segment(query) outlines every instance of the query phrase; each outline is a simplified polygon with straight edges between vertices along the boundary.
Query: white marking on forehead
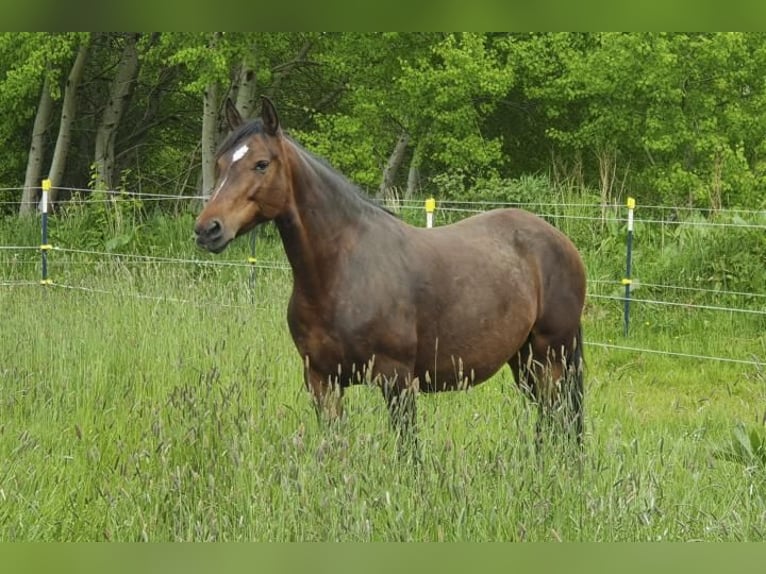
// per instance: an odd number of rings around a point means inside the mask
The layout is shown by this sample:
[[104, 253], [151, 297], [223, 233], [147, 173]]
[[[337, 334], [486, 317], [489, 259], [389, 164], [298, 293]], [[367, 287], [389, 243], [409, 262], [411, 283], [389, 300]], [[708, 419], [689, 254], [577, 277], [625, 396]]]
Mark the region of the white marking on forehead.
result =
[[244, 144], [236, 150], [233, 154], [232, 159], [232, 163], [235, 162], [239, 161], [248, 152], [249, 148], [246, 144]]

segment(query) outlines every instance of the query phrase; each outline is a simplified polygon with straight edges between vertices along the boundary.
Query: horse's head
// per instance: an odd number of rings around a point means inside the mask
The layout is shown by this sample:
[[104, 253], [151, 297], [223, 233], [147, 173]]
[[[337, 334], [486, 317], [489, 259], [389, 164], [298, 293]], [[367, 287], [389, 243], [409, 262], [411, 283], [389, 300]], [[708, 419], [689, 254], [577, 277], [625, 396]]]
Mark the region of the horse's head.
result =
[[271, 101], [264, 97], [262, 101], [262, 119], [245, 122], [230, 99], [226, 103], [226, 117], [232, 132], [219, 150], [216, 161], [217, 181], [211, 197], [198, 217], [194, 228], [198, 245], [212, 252], [219, 253], [236, 237], [248, 231], [259, 223], [276, 218], [284, 210], [290, 190], [283, 153], [282, 134], [277, 113]]

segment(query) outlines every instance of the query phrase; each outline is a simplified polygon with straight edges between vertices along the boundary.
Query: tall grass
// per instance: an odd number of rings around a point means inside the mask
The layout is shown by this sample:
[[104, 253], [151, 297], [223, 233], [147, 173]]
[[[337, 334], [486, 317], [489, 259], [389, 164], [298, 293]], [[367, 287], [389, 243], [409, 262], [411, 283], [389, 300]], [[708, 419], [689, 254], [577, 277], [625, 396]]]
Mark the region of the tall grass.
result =
[[[351, 388], [346, 395], [347, 418], [334, 428], [319, 425], [303, 387], [300, 361], [287, 331], [285, 317], [290, 278], [286, 271], [261, 269], [252, 288], [249, 268], [142, 262], [84, 254], [52, 252], [50, 267], [59, 287], [21, 286], [0, 288], [0, 540], [510, 540], [763, 540], [766, 527], [766, 477], [762, 469], [717, 455], [738, 423], [759, 425], [766, 405], [766, 378], [759, 367], [587, 347], [586, 438], [581, 456], [551, 448], [537, 454], [533, 446], [534, 414], [505, 370], [474, 390], [419, 397], [421, 464], [399, 457], [379, 390], [364, 386]], [[723, 356], [765, 356], [766, 341], [759, 317], [637, 306], [630, 341], [621, 339], [621, 306], [613, 301], [590, 302], [585, 317], [586, 339]], [[3, 256], [2, 279], [37, 277], [35, 252]], [[176, 239], [169, 256], [207, 258], [177, 238], [188, 231], [184, 218], [178, 224], [166, 222], [164, 232]], [[281, 258], [279, 245], [267, 236], [258, 246], [261, 259]], [[590, 274], [607, 273], [597, 250], [584, 250]], [[250, 247], [241, 240], [223, 258], [244, 262]]]

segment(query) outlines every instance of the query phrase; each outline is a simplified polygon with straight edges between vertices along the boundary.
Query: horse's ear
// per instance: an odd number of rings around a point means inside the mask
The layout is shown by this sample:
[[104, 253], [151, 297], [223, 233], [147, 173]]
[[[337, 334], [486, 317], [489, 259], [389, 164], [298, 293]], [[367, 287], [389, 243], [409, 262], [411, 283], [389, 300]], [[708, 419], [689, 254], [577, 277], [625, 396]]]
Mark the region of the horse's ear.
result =
[[230, 129], [232, 131], [244, 123], [244, 121], [241, 115], [232, 101], [231, 98], [227, 98], [225, 106], [225, 111], [226, 119]]
[[261, 115], [266, 133], [272, 136], [276, 136], [280, 128], [279, 119], [276, 109], [274, 105], [269, 98], [265, 96], [261, 96], [262, 104], [262, 108]]

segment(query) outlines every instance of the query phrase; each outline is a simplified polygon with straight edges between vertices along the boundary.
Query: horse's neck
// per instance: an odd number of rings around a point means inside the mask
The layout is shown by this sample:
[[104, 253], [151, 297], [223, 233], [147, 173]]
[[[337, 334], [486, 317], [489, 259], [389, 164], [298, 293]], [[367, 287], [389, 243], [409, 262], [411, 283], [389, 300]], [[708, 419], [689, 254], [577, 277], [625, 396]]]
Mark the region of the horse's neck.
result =
[[360, 205], [361, 199], [353, 196], [354, 191], [347, 188], [345, 182], [334, 179], [327, 169], [316, 162], [301, 158], [302, 166], [292, 172], [293, 196], [284, 213], [275, 220], [292, 270], [296, 289], [313, 296], [320, 296], [326, 289], [330, 290], [338, 256], [352, 236], [360, 222], [361, 212]]

